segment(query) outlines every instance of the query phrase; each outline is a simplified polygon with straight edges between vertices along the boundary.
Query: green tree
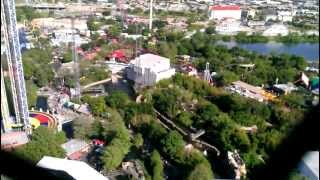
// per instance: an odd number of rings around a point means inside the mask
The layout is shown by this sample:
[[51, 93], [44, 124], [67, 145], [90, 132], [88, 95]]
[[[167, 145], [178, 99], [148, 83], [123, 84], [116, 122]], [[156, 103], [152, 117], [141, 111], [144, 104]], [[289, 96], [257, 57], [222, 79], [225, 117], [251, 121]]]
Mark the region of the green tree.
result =
[[36, 106], [37, 98], [37, 92], [38, 88], [37, 87], [31, 80], [27, 80], [26, 83], [27, 94], [28, 104], [29, 108], [34, 107]]
[[202, 163], [197, 165], [196, 165], [194, 169], [191, 172], [187, 179], [190, 180], [200, 180], [198, 179], [205, 180], [210, 180], [214, 179], [213, 174], [210, 168], [206, 164]]
[[72, 52], [70, 49], [66, 51], [63, 55], [62, 63], [67, 63], [72, 61], [73, 60], [72, 57]]
[[110, 28], [109, 26], [108, 32], [109, 32], [111, 36], [116, 37], [120, 35], [121, 31], [121, 29], [119, 25], [117, 24], [112, 25]]
[[66, 75], [68, 76], [64, 76], [64, 84], [66, 87], [73, 88], [76, 86], [76, 81], [74, 77], [70, 75]]
[[175, 59], [178, 52], [178, 50], [175, 44], [173, 43], [161, 42], [160, 44], [159, 42], [159, 46], [158, 48], [159, 54], [168, 58], [172, 61], [174, 62]]
[[174, 157], [175, 157], [178, 152], [182, 149], [184, 148], [185, 142], [183, 141], [183, 137], [176, 131], [172, 131], [164, 137], [165, 138], [161, 140], [161, 144], [163, 147], [163, 151], [169, 155], [169, 156]]
[[129, 96], [125, 93], [121, 91], [115, 91], [111, 93], [111, 95], [105, 97], [105, 101], [107, 105], [113, 108], [122, 108], [126, 106], [130, 101]]
[[101, 116], [103, 112], [104, 114], [106, 107], [106, 105], [103, 97], [93, 97], [85, 96], [81, 99], [85, 102], [88, 103], [92, 113], [97, 116]]
[[192, 125], [193, 121], [191, 119], [191, 114], [187, 112], [185, 112], [185, 111], [181, 113], [177, 116], [176, 121], [183, 126], [188, 127], [190, 127]]
[[[85, 117], [77, 117], [79, 118], [75, 118], [72, 123], [73, 134], [74, 138], [83, 139], [87, 139], [92, 132], [91, 132], [92, 124], [93, 120]], [[98, 132], [97, 134], [99, 134]]]
[[80, 46], [82, 50], [83, 49], [84, 51], [88, 51], [91, 47], [91, 44], [90, 43], [87, 43], [83, 44]]
[[224, 86], [228, 85], [233, 82], [240, 79], [239, 78], [239, 77], [234, 73], [230, 71], [224, 71], [224, 72], [220, 74], [219, 79], [218, 77], [217, 82], [220, 86]]
[[143, 135], [139, 133], [135, 135], [133, 141], [134, 146], [137, 148], [139, 148], [143, 145], [143, 141], [144, 141], [142, 136]]
[[36, 163], [44, 156], [50, 156], [62, 158], [66, 155], [65, 154], [64, 150], [61, 146], [61, 143], [64, 143], [66, 139], [64, 135], [64, 134], [54, 132], [54, 130], [43, 126], [39, 127], [33, 131], [33, 133], [31, 137], [31, 141], [27, 144], [22, 146], [22, 147], [17, 148], [14, 153], [15, 153], [19, 156], [28, 160], [32, 163]]
[[87, 22], [88, 29], [91, 31], [97, 31], [99, 29], [100, 25], [101, 24], [97, 21], [98, 20], [94, 18], [90, 18]]
[[150, 158], [152, 169], [153, 167], [153, 180], [164, 180], [163, 175], [163, 169], [164, 171], [163, 165], [160, 154], [159, 153], [157, 150], [153, 150], [153, 151]]
[[211, 34], [215, 33], [215, 27], [214, 26], [211, 26], [207, 27], [205, 31], [207, 34]]
[[41, 17], [40, 16], [40, 14], [38, 12], [34, 11], [35, 10], [31, 7], [25, 6], [21, 6], [23, 7], [17, 7], [16, 10], [17, 21], [20, 22], [26, 20], [30, 21], [31, 20], [35, 18]]
[[117, 111], [116, 111], [112, 109], [107, 109], [106, 111], [109, 115], [107, 119], [107, 124], [105, 125], [107, 137], [112, 137], [112, 139], [109, 145], [108, 145], [101, 158], [104, 164], [104, 169], [107, 171], [113, 170], [118, 167], [121, 163], [126, 154], [128, 153], [131, 146], [130, 139], [130, 135], [128, 129], [126, 128], [122, 118]]

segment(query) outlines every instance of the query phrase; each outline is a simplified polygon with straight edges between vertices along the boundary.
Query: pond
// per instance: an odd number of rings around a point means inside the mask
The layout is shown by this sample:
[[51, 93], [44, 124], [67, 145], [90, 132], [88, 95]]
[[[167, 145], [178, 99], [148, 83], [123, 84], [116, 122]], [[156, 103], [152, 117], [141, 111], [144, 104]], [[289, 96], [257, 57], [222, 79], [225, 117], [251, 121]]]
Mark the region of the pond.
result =
[[306, 60], [311, 61], [318, 61], [319, 59], [319, 43], [305, 43], [287, 44], [274, 42], [262, 43], [238, 43], [234, 41], [225, 42], [223, 41], [218, 41], [217, 44], [224, 45], [228, 47], [229, 48], [231, 48], [236, 46], [247, 50], [256, 52], [262, 54], [276, 53], [279, 54], [285, 53], [287, 54], [301, 56], [305, 58]]

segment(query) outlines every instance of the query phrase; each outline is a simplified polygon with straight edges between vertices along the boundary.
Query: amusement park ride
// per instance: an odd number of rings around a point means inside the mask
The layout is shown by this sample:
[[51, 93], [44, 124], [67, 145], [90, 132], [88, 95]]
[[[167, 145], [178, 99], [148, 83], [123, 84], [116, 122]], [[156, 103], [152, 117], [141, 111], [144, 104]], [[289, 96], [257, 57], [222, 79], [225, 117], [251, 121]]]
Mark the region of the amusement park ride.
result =
[[[56, 128], [58, 122], [54, 116], [44, 112], [38, 111], [29, 111], [28, 107], [25, 82], [23, 70], [21, 53], [21, 49], [19, 41], [17, 25], [16, 18], [15, 1], [11, 0], [1, 0], [1, 35], [4, 41], [5, 47], [6, 60], [8, 65], [8, 73], [10, 80], [10, 90], [12, 97], [7, 96], [2, 65], [1, 62], [1, 118], [2, 116], [1, 125], [1, 135], [11, 133], [17, 131], [26, 132], [27, 134], [31, 134], [33, 128], [37, 128], [39, 125], [43, 125], [47, 126], [51, 128]], [[15, 118], [11, 119], [8, 103], [8, 98], [12, 98], [14, 114]]]

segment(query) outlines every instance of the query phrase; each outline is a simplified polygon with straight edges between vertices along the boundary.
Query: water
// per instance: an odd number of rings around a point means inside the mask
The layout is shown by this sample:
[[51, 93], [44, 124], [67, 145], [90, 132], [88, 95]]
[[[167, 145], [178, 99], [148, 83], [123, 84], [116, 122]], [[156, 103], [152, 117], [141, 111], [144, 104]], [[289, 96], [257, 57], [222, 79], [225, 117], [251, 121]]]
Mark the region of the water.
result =
[[285, 53], [287, 54], [301, 56], [305, 58], [306, 60], [311, 61], [318, 61], [319, 59], [319, 43], [313, 43], [315, 44], [309, 43], [288, 44], [274, 42], [262, 43], [238, 43], [234, 41], [227, 42], [219, 41], [218, 40], [217, 44], [225, 45], [229, 48], [235, 47], [236, 46], [241, 48], [259, 53], [265, 55], [273, 52], [274, 53], [280, 54]]

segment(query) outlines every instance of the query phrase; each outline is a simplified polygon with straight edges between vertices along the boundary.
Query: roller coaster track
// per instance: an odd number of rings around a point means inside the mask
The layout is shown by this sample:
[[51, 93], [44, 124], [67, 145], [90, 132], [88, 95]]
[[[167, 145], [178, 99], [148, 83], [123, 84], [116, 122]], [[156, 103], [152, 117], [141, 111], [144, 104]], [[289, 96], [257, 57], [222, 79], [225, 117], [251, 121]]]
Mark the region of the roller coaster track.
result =
[[[190, 138], [191, 133], [190, 132], [186, 132], [186, 130], [184, 130], [177, 126], [174, 122], [163, 115], [154, 108], [153, 107], [153, 111], [157, 114], [158, 118], [156, 119], [161, 122], [160, 124], [164, 126], [166, 129], [170, 129], [167, 125], [168, 123], [172, 127], [179, 131], [181, 134], [188, 138]], [[220, 151], [214, 146], [202, 140], [196, 139], [192, 139], [190, 140], [196, 144], [196, 145], [198, 144], [214, 150], [217, 154], [218, 156], [220, 155]]]

